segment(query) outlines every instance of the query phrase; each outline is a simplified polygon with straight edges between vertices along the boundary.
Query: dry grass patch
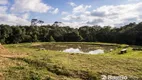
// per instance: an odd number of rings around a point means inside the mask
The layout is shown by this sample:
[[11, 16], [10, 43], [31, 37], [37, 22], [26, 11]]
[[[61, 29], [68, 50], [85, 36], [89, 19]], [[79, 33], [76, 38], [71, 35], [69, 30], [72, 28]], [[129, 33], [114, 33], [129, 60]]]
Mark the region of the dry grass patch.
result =
[[5, 47], [0, 44], [0, 56], [2, 54], [6, 54], [10, 53]]
[[2, 73], [0, 73], [0, 80], [4, 80], [4, 77]]

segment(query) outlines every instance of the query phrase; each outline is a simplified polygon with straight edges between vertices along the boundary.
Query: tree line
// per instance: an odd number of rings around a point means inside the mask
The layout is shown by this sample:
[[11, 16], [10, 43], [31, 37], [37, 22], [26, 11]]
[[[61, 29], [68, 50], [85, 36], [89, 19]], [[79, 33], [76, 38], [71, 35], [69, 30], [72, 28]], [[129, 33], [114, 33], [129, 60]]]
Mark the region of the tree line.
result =
[[[137, 24], [135, 23], [131, 23], [127, 25], [123, 26], [119, 28], [115, 27], [115, 28], [110, 27], [112, 26], [103, 26], [105, 27], [97, 26], [83, 26], [79, 28], [72, 28], [68, 26], [61, 27], [61, 26], [56, 25], [51, 25], [29, 26], [16, 26], [4, 25], [0, 25], [0, 43], [7, 44], [16, 43], [33, 42], [103, 42], [116, 43], [120, 43], [136, 45], [142, 45], [142, 22]], [[43, 23], [42, 20], [41, 23]]]

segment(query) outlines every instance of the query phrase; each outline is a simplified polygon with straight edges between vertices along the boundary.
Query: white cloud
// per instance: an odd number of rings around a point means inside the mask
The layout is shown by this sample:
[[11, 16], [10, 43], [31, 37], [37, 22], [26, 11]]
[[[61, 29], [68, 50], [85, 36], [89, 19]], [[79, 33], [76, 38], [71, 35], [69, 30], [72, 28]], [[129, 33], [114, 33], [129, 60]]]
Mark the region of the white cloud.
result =
[[69, 14], [70, 13], [64, 11], [60, 14], [65, 15]]
[[82, 13], [86, 11], [87, 9], [91, 8], [91, 5], [82, 5], [84, 4], [78, 6], [74, 8], [73, 9], [73, 13]]
[[113, 27], [116, 26], [116, 27], [119, 26], [124, 26], [122, 25], [129, 24], [131, 22], [138, 22], [142, 21], [142, 2], [140, 3], [132, 4], [122, 5], [112, 6], [114, 5], [103, 6], [93, 10], [94, 11], [90, 11], [87, 9], [92, 7], [91, 6], [85, 5], [80, 5], [76, 7], [73, 9], [73, 13], [63, 17], [62, 19], [69, 22], [74, 22], [74, 21], [80, 23], [78, 24], [79, 26], [81, 21], [82, 22], [83, 22], [89, 25], [96, 25], [107, 26], [109, 25]]
[[[98, 8], [91, 13], [91, 16], [95, 18], [91, 21], [92, 20], [88, 21], [95, 24], [96, 23], [97, 23], [104, 26], [105, 25], [118, 26], [122, 25], [120, 26], [127, 24], [131, 22], [139, 22], [141, 13], [140, 11], [142, 10], [137, 10], [141, 8], [142, 8], [141, 5], [142, 7], [142, 3], [138, 3], [136, 4], [129, 4], [125, 5], [111, 6], [103, 6], [99, 8]], [[100, 21], [97, 22], [97, 17]]]
[[57, 8], [52, 11], [50, 12], [53, 14], [58, 14], [59, 13], [59, 9]]
[[68, 21], [75, 20], [80, 20], [80, 16], [72, 15], [68, 15], [65, 17], [61, 19]]
[[23, 20], [24, 19], [28, 19], [29, 17], [29, 13], [26, 13], [22, 15]]
[[13, 25], [29, 25], [31, 23], [29, 21], [20, 17], [15, 16], [17, 15], [11, 14], [0, 14], [0, 24], [4, 24]]
[[0, 0], [0, 4], [3, 5], [8, 4], [8, 0]]
[[63, 22], [64, 25], [62, 26], [69, 26], [73, 28], [78, 28], [82, 26], [89, 25], [84, 22]]
[[28, 18], [27, 14], [24, 14], [19, 16], [15, 14], [13, 14], [7, 13], [8, 8], [5, 6], [0, 6], [0, 12], [1, 10], [0, 15], [0, 24], [4, 24], [13, 25], [28, 25], [31, 23], [27, 20]]
[[86, 15], [89, 14], [90, 16], [90, 12], [86, 10], [89, 10], [87, 9], [91, 8], [91, 5], [84, 5], [82, 4], [73, 8], [72, 14], [69, 14], [62, 18], [63, 20], [70, 21], [80, 21], [78, 20], [86, 21]]
[[68, 4], [73, 7], [77, 6], [75, 3], [71, 2], [68, 3]]
[[31, 12], [29, 11], [34, 12], [45, 13], [52, 7], [50, 6], [49, 6], [46, 4], [41, 1], [43, 0], [15, 0], [15, 2], [12, 6], [11, 10], [15, 12]]

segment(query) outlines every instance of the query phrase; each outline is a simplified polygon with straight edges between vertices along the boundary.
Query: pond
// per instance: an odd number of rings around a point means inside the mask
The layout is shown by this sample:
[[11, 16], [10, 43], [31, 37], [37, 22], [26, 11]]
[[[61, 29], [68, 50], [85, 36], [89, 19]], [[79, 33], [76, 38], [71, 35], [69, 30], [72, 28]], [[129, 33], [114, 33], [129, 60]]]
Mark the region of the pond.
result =
[[35, 45], [31, 47], [38, 48], [45, 48], [47, 50], [61, 51], [69, 53], [79, 53], [94, 54], [101, 54], [106, 52], [110, 52], [108, 51], [113, 50], [117, 48], [117, 46], [111, 45], [101, 45], [91, 44], [77, 43], [44, 43], [46, 44]]

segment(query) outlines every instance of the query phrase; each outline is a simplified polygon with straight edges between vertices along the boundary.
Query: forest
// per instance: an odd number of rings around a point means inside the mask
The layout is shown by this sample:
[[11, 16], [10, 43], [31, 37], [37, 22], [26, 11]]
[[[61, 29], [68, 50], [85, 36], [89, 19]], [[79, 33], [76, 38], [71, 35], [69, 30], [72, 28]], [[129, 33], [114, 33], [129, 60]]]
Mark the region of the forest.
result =
[[79, 28], [72, 28], [68, 26], [48, 25], [42, 25], [38, 26], [34, 25], [30, 26], [15, 26], [5, 25], [1, 24], [0, 27], [0, 43], [5, 44], [21, 43], [28, 42], [100, 42], [115, 43], [135, 45], [142, 45], [142, 22], [137, 24], [135, 23], [131, 23], [127, 25], [123, 26], [117, 28], [117, 27], [112, 28], [111, 26], [103, 26], [105, 27], [97, 26], [83, 26]]

